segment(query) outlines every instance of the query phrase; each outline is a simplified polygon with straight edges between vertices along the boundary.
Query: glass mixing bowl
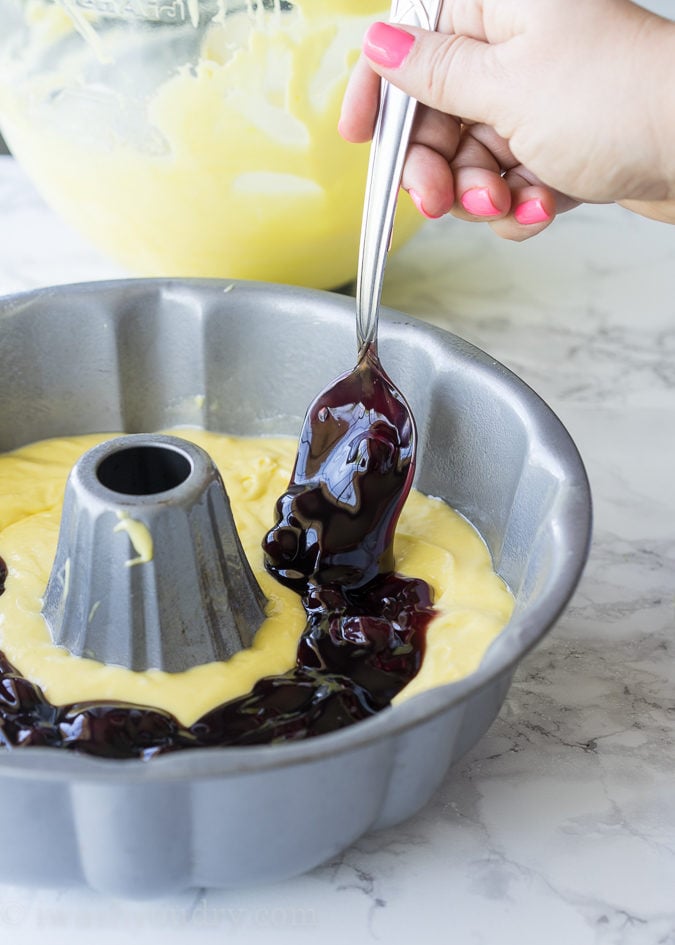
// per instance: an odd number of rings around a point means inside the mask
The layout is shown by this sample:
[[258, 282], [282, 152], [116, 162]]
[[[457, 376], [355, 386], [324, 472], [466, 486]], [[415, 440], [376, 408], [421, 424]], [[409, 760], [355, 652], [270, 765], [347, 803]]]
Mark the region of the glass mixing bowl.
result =
[[[347, 283], [355, 275], [368, 147], [343, 143], [336, 129], [344, 86], [369, 21], [388, 16], [388, 0], [5, 0], [0, 0], [0, 126], [10, 147], [50, 204], [94, 243], [134, 273], [156, 276], [215, 276], [261, 280], [327, 288]], [[407, 199], [400, 205], [395, 239], [399, 243], [415, 230], [420, 218]]]

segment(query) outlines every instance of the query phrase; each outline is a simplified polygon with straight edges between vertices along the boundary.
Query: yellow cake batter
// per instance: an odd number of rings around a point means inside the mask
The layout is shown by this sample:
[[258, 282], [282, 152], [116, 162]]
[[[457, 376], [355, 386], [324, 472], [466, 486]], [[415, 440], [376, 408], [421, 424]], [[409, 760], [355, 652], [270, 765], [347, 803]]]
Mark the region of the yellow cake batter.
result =
[[[26, 0], [27, 41], [0, 61], [0, 124], [11, 148], [54, 208], [132, 272], [148, 276], [218, 276], [334, 288], [354, 279], [369, 148], [346, 144], [336, 130], [345, 85], [368, 23], [389, 11], [386, 0], [295, 0], [291, 11], [223, 0], [219, 14], [207, 23], [137, 25], [130, 11], [154, 6], [147, 0], [117, 4], [130, 22], [97, 13], [114, 0]], [[394, 247], [417, 229], [422, 219], [406, 197], [399, 208]], [[163, 0], [155, 9], [180, 4], [184, 0]]]
[[[223, 477], [243, 546], [268, 602], [267, 617], [250, 648], [240, 652], [226, 662], [212, 663], [174, 674], [153, 670], [141, 673], [79, 657], [54, 644], [39, 610], [56, 548], [64, 487], [68, 472], [84, 451], [112, 435], [95, 435], [43, 441], [0, 456], [0, 555], [9, 567], [5, 591], [0, 597], [0, 648], [21, 673], [40, 685], [51, 703], [114, 699], [165, 708], [187, 726], [218, 703], [244, 694], [263, 676], [282, 673], [294, 666], [296, 646], [305, 624], [305, 614], [298, 596], [272, 579], [264, 570], [260, 541], [273, 523], [276, 498], [287, 488], [295, 456], [296, 442], [289, 438], [234, 438], [194, 429], [169, 431], [198, 444], [211, 455]], [[493, 570], [488, 550], [471, 525], [441, 501], [412, 492], [402, 513], [394, 544], [397, 571], [426, 580], [433, 587], [438, 614], [428, 626], [426, 652], [420, 672], [397, 697], [398, 702], [420, 691], [461, 677], [476, 669], [488, 645], [508, 621], [514, 604], [511, 594]], [[139, 568], [153, 553], [142, 535], [135, 535], [122, 518], [120, 522], [129, 539], [129, 562]]]

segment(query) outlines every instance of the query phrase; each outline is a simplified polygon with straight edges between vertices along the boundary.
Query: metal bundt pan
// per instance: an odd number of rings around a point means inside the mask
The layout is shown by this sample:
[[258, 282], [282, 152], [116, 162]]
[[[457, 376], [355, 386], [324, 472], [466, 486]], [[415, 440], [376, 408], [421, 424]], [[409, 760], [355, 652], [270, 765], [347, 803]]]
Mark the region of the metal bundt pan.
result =
[[[478, 527], [518, 602], [512, 619], [471, 677], [430, 691], [338, 733], [280, 746], [196, 750], [143, 761], [108, 761], [40, 748], [0, 752], [0, 805], [4, 815], [0, 881], [46, 885], [85, 884], [112, 895], [151, 897], [193, 886], [227, 887], [280, 879], [306, 870], [336, 854], [370, 829], [397, 824], [426, 804], [451, 765], [479, 739], [498, 713], [518, 662], [554, 623], [576, 586], [587, 555], [591, 520], [590, 488], [576, 448], [556, 416], [524, 383], [487, 355], [453, 335], [390, 311], [382, 317], [380, 348], [383, 364], [414, 407], [420, 433], [417, 488], [445, 499]], [[6, 450], [40, 438], [97, 431], [147, 432], [185, 423], [234, 434], [296, 434], [309, 401], [330, 379], [353, 365], [355, 350], [353, 299], [309, 290], [245, 282], [137, 280], [52, 288], [0, 299], [0, 449]]]

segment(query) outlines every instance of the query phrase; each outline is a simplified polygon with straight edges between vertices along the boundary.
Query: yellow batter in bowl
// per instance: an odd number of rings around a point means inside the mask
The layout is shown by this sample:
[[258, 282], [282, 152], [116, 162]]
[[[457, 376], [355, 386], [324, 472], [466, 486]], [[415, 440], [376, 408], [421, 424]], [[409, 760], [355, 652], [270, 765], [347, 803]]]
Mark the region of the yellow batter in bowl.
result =
[[[368, 23], [389, 8], [379, 0], [304, 0], [291, 4], [236, 4], [221, 0], [219, 13], [205, 24], [149, 24], [114, 19], [96, 11], [106, 6], [104, 0], [88, 3], [30, 0], [25, 5], [25, 38], [4, 50], [0, 38], [0, 124], [12, 150], [53, 207], [107, 253], [139, 275], [243, 278], [324, 288], [337, 288], [355, 277], [368, 149], [344, 143], [336, 131], [344, 87]], [[418, 228], [422, 219], [406, 196], [399, 209], [393, 245], [399, 245]]]

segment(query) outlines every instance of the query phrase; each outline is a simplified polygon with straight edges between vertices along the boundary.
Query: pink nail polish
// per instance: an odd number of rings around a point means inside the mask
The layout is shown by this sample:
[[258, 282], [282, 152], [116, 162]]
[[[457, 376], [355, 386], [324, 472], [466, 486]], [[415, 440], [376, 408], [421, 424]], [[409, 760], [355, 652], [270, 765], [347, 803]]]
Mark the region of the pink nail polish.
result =
[[529, 225], [538, 224], [550, 220], [551, 216], [543, 207], [541, 199], [537, 198], [526, 200], [515, 208], [514, 215], [518, 223], [525, 225]]
[[402, 65], [415, 41], [414, 36], [403, 30], [382, 22], [375, 22], [366, 32], [363, 43], [363, 51], [366, 57], [381, 66], [394, 69]]
[[423, 205], [421, 196], [417, 191], [411, 188], [408, 192], [416, 208], [422, 215], [428, 219], [437, 219], [444, 215], [440, 214], [433, 215], [426, 211]]
[[493, 216], [501, 212], [492, 201], [488, 187], [470, 189], [463, 194], [461, 198], [461, 203], [463, 207], [467, 212], [477, 216]]

